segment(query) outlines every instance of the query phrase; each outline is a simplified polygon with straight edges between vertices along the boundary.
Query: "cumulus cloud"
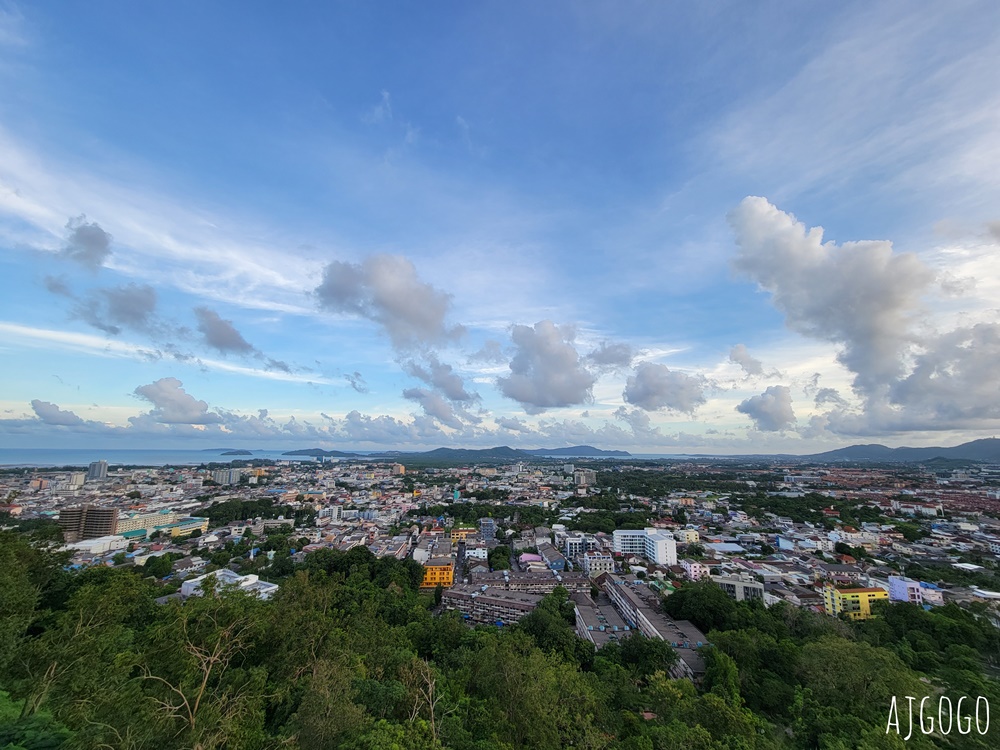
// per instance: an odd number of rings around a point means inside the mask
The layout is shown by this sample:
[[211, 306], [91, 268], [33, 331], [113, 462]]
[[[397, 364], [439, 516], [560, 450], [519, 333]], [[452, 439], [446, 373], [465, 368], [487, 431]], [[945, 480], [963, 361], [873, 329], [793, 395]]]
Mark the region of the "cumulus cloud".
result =
[[626, 342], [618, 342], [602, 341], [599, 346], [587, 355], [587, 361], [597, 369], [608, 370], [618, 370], [630, 367], [637, 353]]
[[854, 386], [861, 394], [875, 394], [888, 381], [903, 373], [902, 356], [913, 339], [909, 329], [920, 308], [920, 300], [935, 278], [933, 272], [911, 253], [897, 253], [888, 241], [848, 242], [839, 246], [823, 240], [822, 228], [807, 229], [791, 215], [779, 210], [762, 197], [747, 197], [729, 216], [740, 250], [733, 264], [737, 271], [750, 278], [771, 295], [774, 305], [785, 315], [787, 325], [798, 332], [843, 346], [838, 359], [856, 375]]
[[515, 417], [498, 417], [493, 420], [499, 428], [521, 434], [530, 434], [533, 430], [527, 423], [520, 419]]
[[320, 305], [330, 311], [363, 317], [380, 325], [397, 348], [408, 349], [421, 345], [440, 343], [456, 338], [463, 330], [459, 327], [447, 327], [445, 319], [451, 303], [449, 295], [420, 280], [413, 264], [404, 257], [392, 255], [375, 255], [358, 264], [339, 261], [330, 262], [324, 270], [322, 283], [314, 290]]
[[890, 396], [891, 403], [906, 406], [912, 415], [919, 415], [924, 424], [960, 426], [987, 419], [1000, 419], [1000, 380], [996, 377], [1000, 365], [1000, 325], [983, 323], [968, 327], [961, 327], [930, 340], [923, 351], [915, 357], [915, 363], [912, 372], [891, 387]]
[[511, 331], [511, 339], [516, 352], [509, 364], [511, 374], [497, 379], [498, 387], [503, 395], [520, 403], [528, 413], [537, 414], [548, 408], [561, 407], [583, 403], [592, 399], [592, 390], [596, 378], [584, 365], [574, 344], [575, 335], [571, 326], [560, 327], [549, 320], [537, 322], [534, 326], [514, 325]]
[[665, 409], [691, 414], [706, 401], [704, 393], [707, 383], [703, 377], [690, 375], [670, 369], [663, 364], [644, 362], [638, 365], [633, 374], [628, 377], [623, 395], [625, 401], [648, 411]]
[[468, 391], [462, 378], [456, 373], [451, 365], [441, 362], [435, 354], [431, 353], [425, 356], [426, 364], [420, 364], [414, 361], [409, 361], [405, 366], [406, 371], [442, 393], [447, 398], [456, 402], [469, 402], [479, 399], [478, 394], [472, 393]]
[[622, 421], [629, 425], [633, 434], [637, 439], [648, 442], [652, 438], [662, 437], [660, 431], [657, 427], [653, 426], [648, 413], [640, 409], [628, 409], [623, 406], [616, 409], [613, 413], [615, 419]]
[[790, 389], [785, 385], [769, 386], [763, 393], [753, 396], [742, 402], [736, 407], [737, 411], [746, 415], [754, 422], [755, 428], [761, 431], [780, 431], [788, 428], [796, 419], [792, 406]]
[[95, 222], [87, 223], [85, 214], [69, 220], [65, 227], [70, 231], [67, 242], [62, 252], [63, 256], [78, 263], [91, 270], [96, 270], [102, 266], [111, 253], [112, 236], [104, 230]]
[[734, 363], [739, 365], [747, 375], [751, 377], [763, 375], [764, 371], [762, 362], [751, 355], [745, 345], [741, 343], [730, 348], [729, 360]]
[[421, 406], [425, 414], [452, 428], [460, 429], [463, 425], [454, 408], [447, 400], [438, 393], [427, 389], [419, 388], [411, 388], [403, 391], [403, 398], [417, 402]]
[[223, 421], [219, 414], [209, 411], [207, 403], [197, 399], [186, 392], [181, 381], [172, 377], [166, 377], [147, 385], [137, 387], [134, 392], [139, 397], [151, 403], [154, 407], [150, 414], [153, 420], [161, 424], [201, 425], [216, 424]]
[[84, 420], [73, 412], [68, 410], [64, 410], [52, 403], [35, 399], [31, 401], [31, 407], [39, 419], [44, 423], [48, 425], [65, 426], [77, 426], [85, 424]]

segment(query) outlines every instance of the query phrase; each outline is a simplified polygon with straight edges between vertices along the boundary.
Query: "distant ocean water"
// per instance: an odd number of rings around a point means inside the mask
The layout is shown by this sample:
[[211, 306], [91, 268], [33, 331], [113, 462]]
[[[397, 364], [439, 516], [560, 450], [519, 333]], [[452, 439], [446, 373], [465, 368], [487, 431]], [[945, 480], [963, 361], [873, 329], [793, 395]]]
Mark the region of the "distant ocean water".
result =
[[[110, 466], [162, 466], [166, 465], [187, 466], [211, 462], [226, 463], [235, 460], [263, 459], [268, 460], [312, 460], [305, 456], [292, 457], [283, 455], [282, 450], [253, 450], [249, 456], [223, 456], [224, 451], [204, 450], [105, 449], [0, 449], [0, 467], [86, 467], [93, 461], [106, 460]], [[687, 457], [680, 454], [633, 454], [632, 459], [682, 459]], [[552, 457], [567, 462], [593, 460], [583, 457], [564, 457]], [[406, 458], [405, 454], [395, 457], [404, 463]], [[359, 454], [373, 453], [371, 451], [355, 451]], [[613, 459], [628, 461], [628, 456]]]
[[106, 460], [110, 466], [130, 465], [134, 466], [197, 465], [210, 462], [225, 463], [235, 460], [265, 459], [270, 460], [287, 460], [294, 457], [282, 456], [283, 451], [270, 451], [254, 450], [250, 456], [222, 456], [223, 451], [188, 450], [96, 449], [0, 449], [0, 467], [26, 466], [49, 467], [75, 466], [86, 467], [93, 461]]

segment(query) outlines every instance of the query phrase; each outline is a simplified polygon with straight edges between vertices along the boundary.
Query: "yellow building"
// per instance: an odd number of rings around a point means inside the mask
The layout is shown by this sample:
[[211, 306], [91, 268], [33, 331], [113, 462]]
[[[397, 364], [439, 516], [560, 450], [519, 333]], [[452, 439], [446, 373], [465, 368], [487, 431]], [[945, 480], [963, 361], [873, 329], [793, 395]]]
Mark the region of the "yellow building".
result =
[[452, 542], [465, 541], [468, 537], [478, 533], [478, 529], [474, 527], [471, 528], [459, 527], [452, 528], [450, 537]]
[[880, 588], [838, 588], [828, 584], [824, 588], [824, 603], [826, 613], [832, 616], [838, 616], [845, 612], [852, 620], [864, 620], [872, 617], [871, 608], [872, 602], [888, 598], [888, 592]]
[[700, 541], [700, 536], [698, 531], [693, 529], [681, 529], [673, 532], [676, 539], [688, 544], [697, 543]]
[[420, 587], [423, 588], [435, 588], [440, 585], [446, 588], [452, 587], [454, 580], [454, 565], [450, 558], [434, 558], [427, 561], [424, 565], [424, 577]]
[[156, 526], [154, 530], [159, 531], [163, 534], [168, 534], [172, 537], [185, 536], [189, 535], [196, 530], [202, 533], [207, 531], [209, 524], [209, 519], [197, 517], [184, 517], [175, 522], [163, 525]]

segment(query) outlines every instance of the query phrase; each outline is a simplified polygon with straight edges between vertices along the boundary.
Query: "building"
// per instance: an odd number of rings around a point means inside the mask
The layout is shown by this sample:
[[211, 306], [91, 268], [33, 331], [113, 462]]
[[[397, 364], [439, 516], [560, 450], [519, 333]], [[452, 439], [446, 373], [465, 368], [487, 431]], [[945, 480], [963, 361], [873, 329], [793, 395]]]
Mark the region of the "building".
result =
[[574, 469], [573, 474], [574, 484], [578, 486], [594, 486], [596, 483], [596, 471], [588, 469]]
[[473, 527], [453, 527], [450, 534], [450, 538], [453, 543], [460, 541], [465, 541], [470, 536], [475, 535], [478, 531], [478, 529]]
[[64, 540], [68, 543], [76, 542], [81, 540], [114, 535], [117, 530], [118, 509], [101, 507], [85, 504], [85, 505], [61, 509], [58, 521], [63, 531]]
[[538, 552], [547, 567], [554, 571], [565, 571], [567, 562], [565, 556], [560, 552], [550, 543], [546, 542], [542, 542], [537, 545]]
[[515, 623], [535, 609], [545, 595], [513, 591], [491, 586], [473, 584], [457, 586], [443, 593], [442, 603], [446, 609], [460, 611], [466, 619], [476, 623], [503, 624]]
[[627, 556], [641, 555], [657, 565], [668, 566], [677, 565], [676, 540], [673, 535], [669, 532], [653, 528], [646, 528], [642, 530], [614, 530], [613, 535], [613, 552]]
[[139, 530], [144, 530], [149, 533], [159, 526], [174, 523], [179, 519], [175, 511], [163, 511], [155, 513], [135, 513], [124, 515], [119, 515], [116, 526], [116, 535]]
[[450, 588], [454, 582], [454, 562], [449, 558], [431, 558], [424, 563], [424, 577], [419, 588], [436, 588], [439, 584], [445, 588]]
[[940, 606], [944, 604], [942, 591], [938, 586], [901, 576], [889, 576], [889, 597], [890, 601], [906, 602], [922, 606]]
[[613, 575], [603, 577], [603, 588], [615, 609], [627, 625], [647, 637], [668, 641], [678, 656], [678, 663], [669, 671], [672, 677], [698, 679], [704, 675], [706, 666], [703, 658], [697, 650], [709, 644], [708, 638], [689, 621], [673, 620], [659, 611], [650, 602], [646, 601], [621, 578]]
[[889, 598], [888, 592], [881, 588], [838, 588], [828, 584], [824, 588], [824, 606], [826, 613], [832, 616], [838, 616], [845, 613], [853, 620], [861, 620], [868, 619], [872, 616], [871, 609], [872, 602]]
[[479, 534], [484, 541], [493, 541], [496, 537], [497, 526], [495, 519], [487, 517], [479, 519]]
[[604, 552], [594, 551], [587, 551], [582, 556], [582, 563], [583, 569], [587, 576], [594, 578], [603, 573], [613, 573], [615, 568], [613, 556]]
[[613, 550], [615, 554], [630, 555], [642, 555], [645, 551], [645, 544], [646, 530], [613, 530]]
[[581, 638], [589, 641], [599, 648], [613, 641], [618, 641], [630, 635], [632, 630], [623, 620], [605, 595], [600, 595], [596, 601], [589, 594], [579, 593], [571, 596], [574, 606], [576, 634]]
[[676, 539], [682, 543], [689, 544], [698, 543], [700, 540], [700, 535], [698, 530], [694, 529], [683, 529], [673, 532]]
[[223, 568], [186, 581], [181, 586], [181, 598], [187, 598], [191, 596], [202, 595], [203, 584], [209, 579], [213, 579], [216, 587], [230, 586], [252, 594], [264, 600], [269, 599], [280, 587], [276, 584], [260, 581], [257, 575], [253, 574], [242, 576], [227, 568]]
[[748, 575], [732, 575], [728, 576], [711, 576], [712, 580], [729, 596], [737, 601], [764, 600], [764, 584]]
[[153, 528], [154, 533], [159, 531], [163, 535], [168, 535], [172, 537], [187, 536], [197, 531], [203, 533], [208, 530], [209, 519], [198, 517], [184, 517], [172, 522], [157, 526]]
[[86, 479], [89, 481], [103, 480], [107, 479], [108, 467], [107, 461], [101, 459], [100, 461], [92, 462], [89, 466]]
[[677, 564], [676, 541], [670, 532], [654, 531], [648, 528], [645, 543], [644, 554], [646, 558], [657, 565], [670, 566]]
[[551, 593], [558, 587], [562, 587], [572, 594], [580, 592], [589, 592], [592, 585], [590, 578], [583, 573], [573, 572], [566, 572], [560, 573], [551, 571], [533, 572], [523, 572], [503, 570], [491, 572], [475, 576], [473, 580], [478, 585], [487, 585], [511, 591], [519, 591], [527, 593], [547, 594]]
[[223, 485], [227, 485], [238, 484], [240, 480], [242, 472], [241, 469], [235, 469], [221, 470], [212, 472], [212, 479], [216, 484]]
[[575, 535], [567, 535], [564, 540], [564, 544], [563, 551], [566, 557], [571, 560], [576, 558], [581, 555], [587, 550], [588, 546], [586, 537], [580, 533]]

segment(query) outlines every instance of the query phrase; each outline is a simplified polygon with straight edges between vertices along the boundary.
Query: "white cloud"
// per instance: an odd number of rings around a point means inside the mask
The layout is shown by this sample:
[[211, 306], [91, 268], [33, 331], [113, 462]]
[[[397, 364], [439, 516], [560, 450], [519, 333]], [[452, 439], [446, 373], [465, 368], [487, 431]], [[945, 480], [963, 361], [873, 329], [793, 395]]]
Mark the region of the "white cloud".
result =
[[623, 395], [625, 401], [648, 411], [664, 409], [691, 414], [701, 405], [705, 403], [704, 393], [707, 383], [703, 377], [690, 375], [682, 372], [671, 370], [666, 366], [658, 363], [644, 362], [638, 365], [633, 374], [629, 376]]
[[855, 389], [870, 395], [903, 372], [902, 356], [914, 339], [909, 330], [921, 309], [920, 299], [934, 281], [934, 274], [914, 254], [894, 252], [891, 243], [883, 241], [850, 242], [839, 246], [823, 242], [822, 228], [806, 229], [804, 225], [762, 198], [745, 198], [729, 216], [740, 248], [733, 266], [771, 294], [773, 304], [785, 314], [787, 326], [801, 333], [844, 346], [839, 358], [855, 375]]
[[330, 262], [324, 270], [322, 283], [314, 290], [322, 307], [332, 311], [366, 318], [381, 325], [394, 345], [402, 350], [418, 346], [444, 343], [461, 335], [461, 327], [449, 327], [445, 321], [450, 305], [450, 296], [420, 279], [412, 262], [402, 256], [390, 255], [377, 255], [368, 258], [359, 264], [337, 261]]
[[560, 407], [585, 403], [592, 398], [592, 391], [596, 378], [584, 365], [574, 345], [574, 330], [568, 326], [561, 327], [544, 319], [533, 326], [515, 325], [511, 330], [511, 339], [516, 352], [509, 363], [510, 375], [498, 378], [497, 383], [503, 395], [521, 404], [529, 414], [536, 414], [548, 408]]
[[735, 409], [739, 412], [745, 414], [753, 421], [756, 429], [763, 431], [780, 431], [789, 428], [796, 420], [792, 405], [790, 389], [785, 385], [769, 386], [762, 394], [756, 395], [740, 403]]

